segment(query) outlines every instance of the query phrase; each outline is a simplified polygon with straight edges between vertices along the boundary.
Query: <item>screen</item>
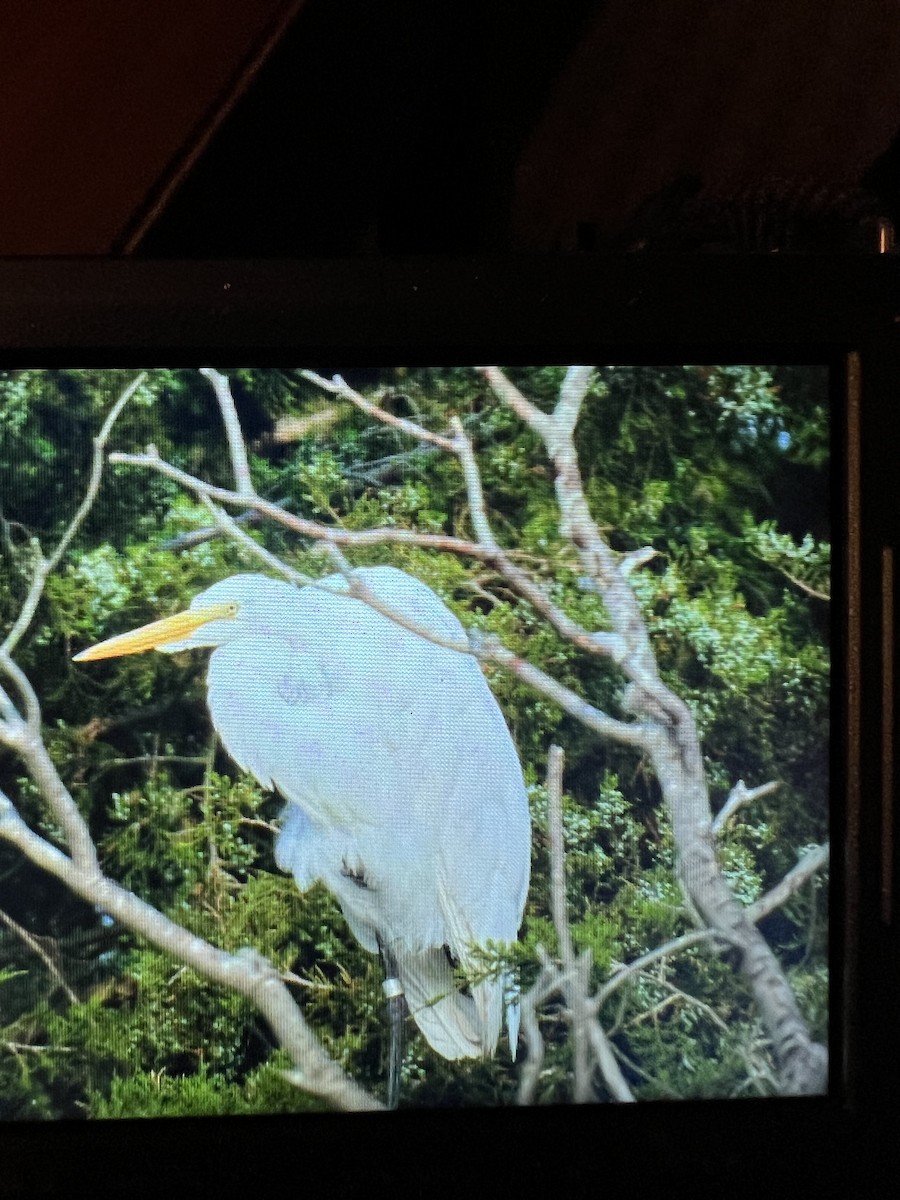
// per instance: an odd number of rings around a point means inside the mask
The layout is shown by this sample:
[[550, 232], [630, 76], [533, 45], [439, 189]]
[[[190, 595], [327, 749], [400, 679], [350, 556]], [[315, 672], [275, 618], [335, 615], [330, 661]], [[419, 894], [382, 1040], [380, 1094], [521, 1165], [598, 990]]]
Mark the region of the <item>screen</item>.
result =
[[479, 1107], [815, 1094], [827, 1091], [831, 443], [827, 367], [792, 364], [350, 367], [297, 368], [10, 369], [0, 372], [0, 617], [0, 1118], [6, 1120], [224, 1115], [371, 1108]]

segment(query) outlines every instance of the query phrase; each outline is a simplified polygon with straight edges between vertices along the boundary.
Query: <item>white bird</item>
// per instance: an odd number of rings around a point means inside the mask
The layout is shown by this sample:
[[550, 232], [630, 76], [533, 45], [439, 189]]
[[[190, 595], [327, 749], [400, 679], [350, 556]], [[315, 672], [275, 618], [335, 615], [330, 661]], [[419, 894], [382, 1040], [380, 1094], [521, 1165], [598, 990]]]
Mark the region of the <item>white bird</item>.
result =
[[[276, 847], [278, 866], [292, 872], [301, 890], [320, 879], [337, 898], [353, 933], [366, 950], [383, 950], [386, 964], [398, 977], [414, 1019], [431, 1046], [447, 1059], [493, 1054], [502, 1028], [505, 980], [479, 977], [478, 948], [515, 941], [522, 918], [530, 871], [530, 818], [520, 764], [509, 730], [476, 660], [427, 640], [350, 595], [341, 574], [302, 589], [255, 573], [223, 579], [193, 599], [189, 610], [103, 642], [76, 656], [76, 660], [98, 659], [156, 648], [169, 653], [212, 646], [208, 675], [208, 704], [213, 723], [229, 755], [265, 788], [276, 790], [288, 801]], [[377, 566], [353, 573], [379, 601], [412, 624], [458, 643], [466, 641], [462, 624], [427, 586], [398, 569]], [[510, 1046], [515, 1055], [517, 1008], [507, 1005]], [[472, 982], [461, 988], [453, 963]]]

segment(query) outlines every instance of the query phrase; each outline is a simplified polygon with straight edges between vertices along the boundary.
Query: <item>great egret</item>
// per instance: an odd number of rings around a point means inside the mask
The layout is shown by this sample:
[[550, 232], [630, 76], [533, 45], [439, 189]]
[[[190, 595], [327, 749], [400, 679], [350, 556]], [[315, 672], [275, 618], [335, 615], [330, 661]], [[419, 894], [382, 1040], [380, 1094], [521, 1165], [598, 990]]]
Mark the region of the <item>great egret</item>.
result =
[[[504, 980], [478, 978], [477, 948], [515, 940], [522, 917], [530, 870], [530, 819], [520, 763], [504, 718], [475, 659], [426, 640], [349, 594], [345, 578], [337, 574], [304, 589], [254, 573], [229, 577], [195, 597], [187, 611], [102, 642], [75, 657], [82, 661], [158, 649], [169, 653], [213, 646], [208, 673], [208, 704], [214, 726], [233, 761], [288, 801], [276, 847], [277, 864], [292, 872], [301, 890], [320, 879], [334, 893], [357, 940], [370, 951], [381, 950], [400, 982], [413, 1016], [430, 1045], [448, 1060], [494, 1053], [504, 1012]], [[459, 621], [429, 587], [398, 569], [377, 566], [354, 573], [379, 601], [407, 620], [446, 639], [466, 640]], [[513, 1004], [507, 1012], [511, 1049], [515, 1053], [517, 1014]], [[472, 981], [461, 988], [454, 964]]]

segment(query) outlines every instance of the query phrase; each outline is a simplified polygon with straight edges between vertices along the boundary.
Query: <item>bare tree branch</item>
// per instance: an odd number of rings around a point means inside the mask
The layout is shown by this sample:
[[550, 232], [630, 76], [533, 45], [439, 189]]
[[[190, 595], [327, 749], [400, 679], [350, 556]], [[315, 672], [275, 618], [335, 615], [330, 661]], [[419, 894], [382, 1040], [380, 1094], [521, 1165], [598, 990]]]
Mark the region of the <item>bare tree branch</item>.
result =
[[[41, 717], [37, 699], [24, 674], [5, 649], [0, 648], [0, 671], [14, 684], [25, 711], [24, 723], [19, 712], [6, 690], [0, 687], [0, 707], [7, 725], [7, 732], [9, 737], [19, 736], [19, 725], [23, 724], [33, 728], [39, 728]], [[4, 734], [0, 727], [0, 738]]]
[[469, 636], [474, 645], [476, 655], [483, 660], [495, 663], [545, 695], [589, 728], [601, 736], [630, 746], [643, 748], [651, 731], [641, 722], [624, 722], [611, 717], [590, 704], [578, 695], [505, 647], [494, 637], [485, 637], [478, 631], [470, 629]]
[[[697, 944], [723, 938], [720, 933], [710, 927], [691, 931], [672, 939], [625, 965], [620, 966], [598, 992], [594, 1002], [599, 1008], [627, 980], [644, 971], [654, 963], [683, 951]], [[785, 903], [810, 878], [829, 861], [829, 848], [827, 844], [810, 849], [784, 877], [781, 881], [746, 909], [747, 916], [756, 923]]]
[[620, 1102], [632, 1102], [634, 1098], [597, 1015], [598, 1005], [589, 995], [592, 955], [588, 949], [576, 958], [568, 925], [566, 897], [564, 835], [562, 819], [562, 782], [563, 754], [557, 745], [550, 749], [547, 783], [548, 797], [548, 837], [550, 852], [551, 915], [560, 945], [561, 966], [556, 966], [541, 946], [537, 948], [540, 971], [535, 983], [521, 999], [521, 1025], [528, 1053], [521, 1071], [518, 1104], [525, 1105], [533, 1103], [544, 1060], [545, 1049], [539, 1026], [538, 1009], [556, 992], [564, 997], [574, 1045], [573, 1059], [574, 1099], [578, 1104], [594, 1100], [592, 1076], [595, 1067], [599, 1070], [613, 1097]]
[[370, 416], [420, 441], [428, 442], [446, 451], [453, 452], [454, 448], [451, 440], [441, 435], [436, 434], [413, 422], [394, 415], [368, 400], [349, 386], [341, 376], [337, 375], [329, 380], [309, 370], [300, 371], [301, 376], [329, 393], [342, 397]]
[[250, 472], [246, 449], [232, 392], [229, 378], [212, 368], [199, 368], [199, 373], [210, 381], [215, 392], [223, 421], [234, 473], [237, 492], [246, 499], [253, 499], [256, 494]]
[[556, 436], [565, 439], [572, 439], [578, 421], [583, 403], [594, 375], [594, 368], [590, 366], [571, 366], [567, 370], [560, 389], [559, 399], [553, 414], [553, 420]]
[[521, 1069], [517, 1104], [524, 1106], [533, 1104], [543, 1065], [545, 1053], [544, 1043], [539, 1026], [539, 1010], [560, 987], [560, 973], [542, 947], [538, 945], [537, 952], [541, 966], [538, 976], [529, 991], [520, 997], [520, 1029], [526, 1044], [527, 1056]]
[[40, 939], [34, 937], [8, 914], [0, 908], [0, 923], [4, 924], [30, 951], [40, 958], [54, 982], [64, 991], [69, 1002], [73, 1004], [79, 1003], [79, 999], [66, 980], [50, 954], [44, 949]]
[[628, 1085], [612, 1047], [599, 1020], [593, 1019], [586, 1022], [588, 1035], [601, 1073], [614, 1098], [621, 1103], [635, 1103], [635, 1096]]
[[569, 969], [574, 962], [574, 952], [568, 920], [566, 891], [564, 833], [562, 810], [562, 790], [564, 755], [560, 746], [553, 744], [550, 748], [548, 756], [547, 786], [548, 804], [548, 832], [550, 867], [550, 905], [551, 915], [560, 945], [560, 954], [564, 969]]
[[450, 423], [454, 433], [453, 448], [462, 466], [473, 524], [480, 544], [494, 550], [493, 565], [503, 579], [565, 638], [584, 651], [611, 657], [618, 662], [625, 651], [625, 645], [617, 635], [604, 632], [590, 633], [570, 618], [552, 602], [544, 590], [501, 549], [489, 524], [478, 466], [471, 445], [458, 418], [453, 417]]
[[747, 911], [752, 921], [757, 922], [783, 904], [794, 894], [814, 875], [829, 862], [830, 846], [826, 843], [809, 849], [792, 869], [767, 893], [748, 907]]
[[[577, 1103], [586, 1103], [594, 1098], [588, 1052], [585, 1006], [587, 981], [581, 968], [577, 972], [578, 987], [572, 986], [576, 979], [576, 961], [568, 921], [566, 890], [564, 841], [562, 811], [562, 788], [564, 755], [560, 746], [552, 745], [549, 750], [547, 780], [548, 808], [548, 833], [550, 857], [550, 903], [551, 915], [559, 943], [563, 971], [569, 976], [569, 984], [564, 989], [570, 1016], [573, 1044], [573, 1072], [574, 1080], [573, 1097]], [[590, 966], [590, 955], [587, 961], [588, 973]]]
[[[389, 526], [356, 531], [323, 525], [288, 512], [277, 504], [257, 496], [252, 500], [253, 508], [263, 516], [301, 536], [317, 541], [327, 540], [344, 547], [369, 547], [386, 543], [414, 546], [465, 555], [487, 562], [493, 562], [492, 551], [474, 542], [445, 535], [418, 533], [411, 530]], [[163, 460], [154, 448], [148, 447], [144, 454], [114, 452], [109, 455], [109, 463], [135, 466], [154, 470], [178, 483], [197, 496], [204, 494], [224, 505], [246, 507], [249, 500], [235, 491], [210, 485]]]
[[827, 1081], [827, 1051], [812, 1041], [785, 973], [768, 945], [730, 889], [717, 861], [708, 791], [698, 730], [688, 706], [661, 680], [647, 627], [631, 584], [592, 517], [584, 494], [573, 435], [590, 380], [585, 368], [572, 368], [566, 374], [557, 406], [552, 418], [529, 403], [496, 366], [481, 369], [496, 395], [541, 436], [554, 467], [561, 530], [575, 544], [584, 569], [601, 594], [615, 632], [621, 637], [626, 648], [620, 666], [630, 682], [623, 695], [623, 705], [648, 722], [643, 745], [651, 759], [672, 819], [680, 881], [703, 920], [728, 943], [739, 948], [741, 968], [750, 985], [772, 1041], [784, 1093], [822, 1093]]
[[329, 1057], [307, 1027], [279, 974], [266, 959], [252, 951], [230, 954], [215, 947], [166, 918], [162, 913], [98, 872], [87, 871], [28, 828], [7, 796], [0, 790], [0, 836], [20, 850], [32, 862], [67, 885], [70, 890], [137, 933], [175, 959], [196, 969], [204, 977], [241, 993], [256, 1005], [295, 1064], [293, 1077], [302, 1087], [339, 1108], [377, 1110], [383, 1106], [346, 1076]]
[[[482, 661], [497, 664], [543, 693], [597, 733], [634, 746], [642, 745], [648, 731], [637, 722], [623, 722], [609, 716], [506, 648], [495, 638], [485, 637], [471, 629], [468, 643], [445, 639], [394, 612], [363, 585], [361, 580], [355, 581], [350, 592], [391, 619], [425, 639], [460, 653], [472, 653]], [[257, 510], [286, 527], [335, 548], [367, 546], [385, 541], [443, 550], [486, 560], [493, 564], [498, 554], [492, 548], [450, 537], [414, 533], [393, 527], [360, 531], [346, 531], [297, 517], [256, 496], [252, 503]], [[245, 498], [227, 490], [210, 486], [165, 462], [154, 451], [142, 455], [110, 454], [110, 462], [149, 467], [183, 484], [202, 500], [245, 505]], [[272, 557], [242, 530], [220, 513], [215, 519], [252, 554], [291, 581], [307, 583], [306, 578]], [[583, 632], [585, 638], [595, 641], [604, 635]]]
[[490, 525], [479, 471], [470, 442], [458, 417], [452, 416], [450, 422], [450, 426], [453, 433], [451, 448], [459, 459], [461, 464], [469, 502], [469, 509], [476, 536], [481, 544], [490, 547], [497, 547], [497, 542]]
[[17, 717], [6, 719], [0, 726], [0, 742], [18, 754], [64, 832], [74, 865], [92, 876], [98, 871], [96, 851], [87, 826], [70, 794], [61, 781], [43, 741], [38, 700], [23, 672], [6, 656], [0, 656], [0, 669], [15, 678], [18, 690], [25, 699], [27, 721]]
[[233, 541], [240, 545], [253, 557], [257, 558], [266, 567], [299, 586], [307, 586], [316, 582], [313, 578], [295, 570], [248, 535], [237, 521], [221, 508], [215, 505], [207, 494], [201, 492], [199, 499], [210, 510], [217, 528], [228, 535]]
[[527, 399], [503, 373], [498, 367], [486, 366], [480, 370], [497, 396], [521, 418], [523, 422], [538, 433], [545, 442], [552, 435], [553, 419]]
[[776, 569], [780, 571], [788, 580], [800, 590], [811, 597], [826, 602], [830, 602], [831, 598], [830, 593], [819, 591], [799, 578], [795, 576], [782, 567], [776, 565]]
[[715, 836], [720, 836], [726, 827], [731, 818], [740, 808], [754, 800], [764, 797], [776, 791], [780, 785], [778, 781], [772, 781], [748, 790], [743, 780], [738, 780], [720, 811], [716, 815], [712, 824], [712, 831]]

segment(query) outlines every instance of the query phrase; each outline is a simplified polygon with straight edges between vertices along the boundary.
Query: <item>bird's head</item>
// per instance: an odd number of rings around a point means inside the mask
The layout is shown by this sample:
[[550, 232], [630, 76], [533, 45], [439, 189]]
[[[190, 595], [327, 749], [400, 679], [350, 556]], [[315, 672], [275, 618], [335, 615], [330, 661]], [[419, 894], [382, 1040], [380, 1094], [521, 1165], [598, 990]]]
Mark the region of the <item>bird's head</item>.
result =
[[74, 662], [91, 661], [143, 652], [154, 649], [169, 653], [192, 649], [218, 646], [230, 640], [240, 631], [249, 612], [257, 607], [260, 597], [287, 585], [263, 576], [247, 574], [234, 576], [221, 581], [194, 597], [188, 609], [101, 642], [74, 656]]

